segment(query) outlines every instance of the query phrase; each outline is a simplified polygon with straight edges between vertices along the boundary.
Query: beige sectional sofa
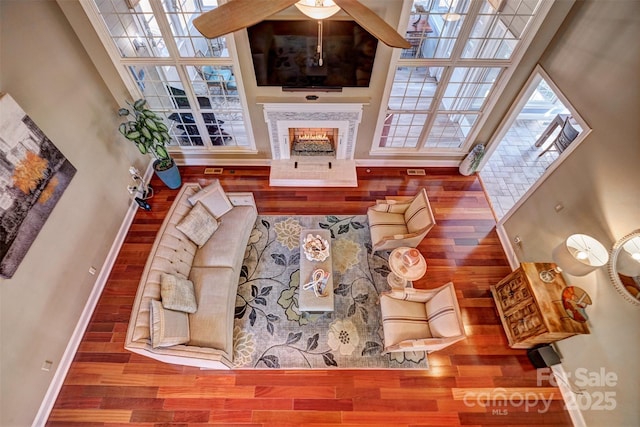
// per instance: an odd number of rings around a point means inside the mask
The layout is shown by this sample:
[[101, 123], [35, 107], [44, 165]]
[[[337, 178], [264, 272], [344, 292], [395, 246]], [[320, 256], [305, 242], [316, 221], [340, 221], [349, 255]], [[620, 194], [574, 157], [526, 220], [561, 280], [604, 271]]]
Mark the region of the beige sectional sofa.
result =
[[[176, 227], [190, 212], [194, 205], [188, 200], [206, 193], [199, 184], [185, 184], [179, 192], [158, 233], [142, 275], [133, 306], [125, 343], [125, 349], [163, 362], [208, 368], [228, 368], [232, 366], [233, 356], [233, 334], [235, 302], [239, 277], [248, 240], [257, 217], [257, 211], [251, 193], [226, 193], [218, 186], [218, 194], [229, 206], [230, 210], [218, 217], [219, 225], [211, 237], [200, 247]], [[151, 300], [161, 301], [161, 279], [164, 273], [192, 283], [198, 309], [193, 313], [182, 313], [174, 311], [164, 311], [164, 325], [155, 316], [151, 318]], [[188, 341], [180, 344], [152, 347], [152, 330], [155, 338], [159, 330], [168, 335], [184, 335], [185, 329]], [[174, 314], [177, 319], [184, 319], [181, 324], [171, 324]], [[154, 309], [158, 313], [157, 302]]]

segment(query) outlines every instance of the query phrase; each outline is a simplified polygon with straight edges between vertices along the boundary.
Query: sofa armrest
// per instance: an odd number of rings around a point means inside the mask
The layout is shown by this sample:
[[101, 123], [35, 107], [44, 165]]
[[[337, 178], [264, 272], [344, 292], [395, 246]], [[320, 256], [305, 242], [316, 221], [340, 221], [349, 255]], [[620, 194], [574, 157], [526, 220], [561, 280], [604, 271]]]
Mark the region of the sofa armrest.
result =
[[[383, 237], [380, 241], [381, 242], [385, 242], [393, 240], [408, 240], [416, 237], [419, 234], [413, 233], [409, 233], [405, 234], [396, 234], [388, 236]], [[406, 246], [410, 246], [408, 243]]]
[[399, 240], [408, 238], [413, 236], [406, 234], [397, 234], [390, 237], [394, 240]]
[[463, 340], [466, 336], [462, 334], [457, 336], [444, 338], [428, 338], [405, 340], [391, 346], [387, 347], [383, 350], [382, 354], [401, 351], [409, 352], [414, 351], [424, 351], [428, 353], [440, 350], [459, 341]]
[[413, 302], [418, 302], [425, 303], [433, 297], [441, 288], [431, 289], [407, 288], [400, 289], [395, 289], [388, 291], [382, 292], [380, 296], [385, 296], [391, 298], [399, 300], [403, 300]]

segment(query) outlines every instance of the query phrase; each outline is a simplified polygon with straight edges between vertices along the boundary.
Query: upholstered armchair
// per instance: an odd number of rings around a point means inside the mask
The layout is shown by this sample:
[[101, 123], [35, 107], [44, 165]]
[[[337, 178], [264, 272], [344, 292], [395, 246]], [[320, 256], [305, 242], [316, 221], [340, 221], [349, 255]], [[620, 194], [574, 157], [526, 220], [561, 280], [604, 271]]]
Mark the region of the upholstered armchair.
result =
[[436, 224], [426, 191], [423, 187], [414, 197], [398, 196], [388, 197], [383, 201], [379, 201], [367, 211], [369, 226], [373, 247], [373, 251], [389, 250], [399, 247], [417, 247], [431, 229]]
[[466, 336], [459, 306], [455, 293], [454, 284], [450, 282], [438, 288], [426, 290], [410, 288], [406, 288], [383, 293], [380, 298], [384, 339], [384, 354], [391, 352], [399, 352], [422, 351], [431, 352], [443, 349], [465, 338]]

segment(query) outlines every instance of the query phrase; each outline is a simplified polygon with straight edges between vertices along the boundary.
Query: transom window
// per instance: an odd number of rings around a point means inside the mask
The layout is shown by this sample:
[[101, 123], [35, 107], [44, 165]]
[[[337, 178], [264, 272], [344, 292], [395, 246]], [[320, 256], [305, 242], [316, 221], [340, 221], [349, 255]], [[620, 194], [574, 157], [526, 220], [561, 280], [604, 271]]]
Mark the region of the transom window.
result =
[[413, 0], [405, 36], [412, 46], [402, 50], [388, 89], [388, 105], [378, 128], [380, 137], [371, 151], [384, 153], [390, 150], [409, 149], [413, 152], [442, 153], [462, 152], [473, 143], [472, 138], [487, 108], [488, 102], [495, 94], [496, 86], [515, 65], [514, 54], [532, 28], [532, 23], [539, 11], [542, 0], [435, 0], [421, 1]]

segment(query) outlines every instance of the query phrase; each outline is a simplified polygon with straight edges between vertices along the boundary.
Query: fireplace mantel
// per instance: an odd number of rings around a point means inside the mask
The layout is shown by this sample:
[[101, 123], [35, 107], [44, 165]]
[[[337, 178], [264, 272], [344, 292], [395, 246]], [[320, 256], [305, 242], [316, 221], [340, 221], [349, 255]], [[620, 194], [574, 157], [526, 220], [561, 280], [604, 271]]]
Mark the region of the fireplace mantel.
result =
[[[267, 122], [272, 155], [270, 185], [277, 186], [346, 187], [357, 187], [357, 180], [354, 156], [357, 134], [362, 115], [363, 103], [282, 103], [263, 103], [265, 121]], [[311, 158], [291, 156], [290, 151], [291, 144], [289, 128], [332, 128], [338, 130], [337, 140], [334, 140], [335, 148], [335, 159], [318, 156]]]
[[336, 160], [353, 160], [358, 128], [362, 115], [362, 110], [364, 103], [263, 103], [263, 109], [265, 120], [268, 126], [270, 143], [273, 160], [285, 160], [290, 158], [289, 128], [306, 128], [329, 127], [338, 129], [338, 137], [336, 142]]

